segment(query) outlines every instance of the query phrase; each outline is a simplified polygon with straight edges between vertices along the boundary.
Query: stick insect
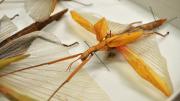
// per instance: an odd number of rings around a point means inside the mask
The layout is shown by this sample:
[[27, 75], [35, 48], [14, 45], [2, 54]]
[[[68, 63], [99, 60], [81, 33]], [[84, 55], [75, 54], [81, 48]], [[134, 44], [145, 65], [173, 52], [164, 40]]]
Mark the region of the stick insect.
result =
[[[70, 74], [66, 79], [53, 93], [49, 98], [48, 101], [50, 101], [57, 92], [75, 76], [82, 68], [92, 57], [94, 54], [94, 52], [101, 51], [107, 51], [114, 48], [118, 50], [117, 51], [121, 52], [124, 57], [140, 76], [149, 82], [161, 91], [167, 96], [170, 96], [172, 92], [171, 85], [167, 83], [167, 81], [161, 78], [151, 67], [143, 61], [143, 59], [137, 55], [137, 54], [127, 47], [125, 46], [131, 43], [133, 43], [139, 40], [145, 36], [149, 36], [155, 33], [150, 31], [151, 30], [160, 26], [166, 21], [166, 19], [162, 19], [135, 27], [133, 25], [134, 23], [128, 25], [128, 27], [120, 33], [116, 34], [109, 32], [109, 27], [107, 22], [105, 18], [102, 18], [95, 23], [94, 25], [92, 24], [75, 11], [71, 11], [71, 15], [74, 20], [87, 30], [95, 34], [96, 38], [99, 42], [99, 43], [89, 48], [89, 49], [82, 53], [80, 53], [70, 56], [59, 59], [45, 63], [40, 64], [17, 70], [7, 73], [0, 75], [0, 77], [4, 77], [8, 75], [12, 74], [29, 69], [36, 68], [40, 66], [53, 64], [62, 61], [78, 57], [76, 60], [69, 64], [68, 68], [65, 70], [70, 70], [71, 66], [77, 61], [80, 60], [82, 61]], [[158, 33], [156, 33], [162, 35], [160, 36], [165, 36]]]

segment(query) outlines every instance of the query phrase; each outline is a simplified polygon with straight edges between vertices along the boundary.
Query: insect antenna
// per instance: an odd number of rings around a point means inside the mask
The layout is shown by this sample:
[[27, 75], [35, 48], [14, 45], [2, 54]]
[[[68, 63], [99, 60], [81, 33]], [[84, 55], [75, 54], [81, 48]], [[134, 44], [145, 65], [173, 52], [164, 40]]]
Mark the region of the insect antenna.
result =
[[174, 17], [167, 21], [166, 23], [169, 23], [177, 19], [180, 19], [177, 17], [178, 16]]
[[153, 6], [149, 6], [150, 11], [155, 21], [156, 21], [156, 19], [154, 11], [152, 7]]

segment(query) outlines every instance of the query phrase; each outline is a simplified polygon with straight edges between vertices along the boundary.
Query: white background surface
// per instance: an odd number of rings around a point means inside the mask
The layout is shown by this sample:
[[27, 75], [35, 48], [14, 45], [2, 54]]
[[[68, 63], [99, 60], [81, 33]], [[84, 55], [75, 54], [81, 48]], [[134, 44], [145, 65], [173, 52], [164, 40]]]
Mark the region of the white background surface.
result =
[[[137, 81], [140, 79], [136, 74], [131, 68], [122, 68], [127, 65], [125, 64], [118, 65], [118, 62], [114, 62], [113, 64], [107, 64], [111, 70], [110, 72], [105, 69], [103, 65], [96, 63], [99, 61], [95, 58], [85, 67], [90, 74], [98, 83], [105, 91], [110, 97], [112, 101], [118, 101], [122, 100], [123, 101], [158, 101], [162, 100], [163, 101], [168, 98], [165, 97], [159, 92], [155, 89], [148, 89], [152, 88], [145, 83], [143, 84], [146, 86], [141, 87]], [[124, 23], [130, 23], [136, 21], [140, 21], [147, 22], [153, 20], [153, 16], [147, 12], [137, 5], [127, 0], [120, 0], [122, 1], [114, 0], [90, 0], [94, 5], [90, 7], [84, 7], [77, 4], [71, 2], [67, 2], [59, 3], [56, 12], [63, 7], [67, 7], [71, 9], [75, 9], [77, 10], [94, 12], [106, 17], [106, 18], [117, 22]], [[180, 49], [180, 31], [172, 26], [167, 24], [167, 25], [163, 27], [160, 31], [162, 34], [169, 30], [170, 35], [164, 39], [158, 37], [159, 46], [162, 54], [167, 60], [168, 68], [173, 85], [174, 89], [174, 93], [177, 93], [180, 89], [180, 67], [179, 69], [180, 61], [179, 63], [180, 57], [179, 53]], [[10, 17], [17, 13], [21, 16], [14, 20], [17, 25], [19, 30], [32, 23], [33, 21], [25, 12], [23, 8], [23, 3], [14, 3], [12, 4], [6, 4], [0, 5], [0, 16], [6, 14]], [[67, 26], [63, 21], [59, 21], [48, 26], [43, 30], [56, 34], [62, 40], [66, 43], [70, 43], [76, 40], [82, 40], [77, 38], [73, 32], [66, 31]], [[85, 50], [87, 48], [83, 44], [77, 48], [70, 50], [71, 53]]]

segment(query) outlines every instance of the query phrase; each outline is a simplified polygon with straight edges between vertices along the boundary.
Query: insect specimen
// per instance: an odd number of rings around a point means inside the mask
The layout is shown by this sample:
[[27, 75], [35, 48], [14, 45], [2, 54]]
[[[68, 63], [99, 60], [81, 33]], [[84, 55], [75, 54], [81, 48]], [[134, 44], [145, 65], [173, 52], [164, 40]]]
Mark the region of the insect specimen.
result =
[[[154, 32], [151, 30], [162, 25], [166, 20], [167, 19], [162, 19], [158, 20], [145, 24], [144, 24], [137, 26], [132, 26], [138, 22], [132, 23], [126, 26], [126, 27], [120, 24], [120, 29], [115, 30], [111, 29], [110, 25], [108, 25], [108, 23], [105, 18], [102, 18], [95, 23], [94, 25], [74, 11], [71, 11], [72, 18], [83, 27], [87, 30], [91, 32], [96, 35], [96, 39], [100, 42], [95, 45], [91, 47], [86, 51], [84, 53], [80, 53], [70, 56], [59, 59], [52, 61], [36, 65], [14, 71], [0, 75], [0, 77], [4, 77], [10, 74], [11, 74], [29, 69], [35, 68], [40, 66], [53, 64], [62, 61], [78, 57], [76, 60], [69, 64], [67, 70], [70, 70], [71, 66], [77, 61], [80, 60], [82, 61], [70, 74], [66, 79], [51, 95], [48, 100], [51, 100], [54, 95], [66, 84], [73, 78], [92, 57], [94, 54], [94, 52], [101, 51], [106, 51], [110, 50], [114, 48], [118, 50], [126, 59], [129, 63], [140, 76], [149, 82], [161, 91], [167, 96], [170, 96], [172, 92], [171, 85], [166, 74], [163, 74], [163, 76], [159, 75], [156, 71], [152, 69], [151, 65], [149, 65], [145, 62], [144, 61], [142, 57], [141, 57], [130, 48], [129, 49], [126, 45], [135, 43], [137, 41], [143, 40], [144, 36], [148, 37], [154, 34], [155, 33], [160, 35], [165, 36], [161, 34], [156, 32]], [[122, 31], [122, 27], [124, 28]]]
[[[11, 36], [12, 35], [11, 33], [17, 30], [17, 29], [16, 25], [10, 20], [12, 20], [18, 15], [13, 16], [15, 17], [9, 18], [7, 16], [3, 16], [0, 20], [0, 42], [1, 42], [5, 39]], [[0, 69], [4, 68], [6, 66], [12, 62], [14, 62], [18, 61], [27, 57], [29, 55], [20, 55], [14, 54], [14, 57], [8, 56], [10, 57], [3, 58], [1, 53], [0, 59], [1, 57], [0, 62]]]
[[[141, 77], [153, 84], [154, 86], [163, 92], [166, 96], [170, 96], [172, 92], [172, 85], [169, 76], [166, 66], [167, 66], [165, 61], [164, 57], [162, 57], [159, 51], [159, 49], [155, 40], [155, 36], [153, 35], [154, 33], [164, 37], [170, 33], [168, 32], [163, 35], [163, 34], [156, 32], [154, 32], [154, 29], [159, 27], [161, 25], [167, 20], [165, 19], [161, 19], [146, 24], [142, 24], [138, 26], [134, 26], [140, 22], [137, 22], [133, 23], [126, 25], [128, 24], [121, 24], [109, 21], [108, 23], [110, 28], [109, 32], [113, 33], [107, 36], [113, 36], [113, 34], [120, 34], [126, 32], [130, 32], [139, 29], [143, 29], [145, 33], [151, 33], [151, 35], [146, 35], [150, 37], [145, 37], [141, 38], [135, 42], [126, 45], [126, 47], [118, 47], [114, 49], [118, 51], [126, 58], [126, 59], [129, 63]], [[93, 14], [83, 13], [82, 14], [83, 17], [82, 17], [76, 13], [74, 14], [76, 15], [74, 19], [81, 25], [86, 29], [91, 32], [93, 31], [89, 30], [89, 29], [93, 28], [91, 23], [96, 23], [98, 19], [97, 17], [93, 16]], [[80, 35], [86, 40], [89, 40], [89, 43], [94, 43], [94, 40], [89, 39], [83, 34]], [[107, 51], [111, 53], [112, 48], [107, 50]], [[86, 19], [82, 18], [85, 17]], [[89, 21], [85, 20], [88, 19]]]

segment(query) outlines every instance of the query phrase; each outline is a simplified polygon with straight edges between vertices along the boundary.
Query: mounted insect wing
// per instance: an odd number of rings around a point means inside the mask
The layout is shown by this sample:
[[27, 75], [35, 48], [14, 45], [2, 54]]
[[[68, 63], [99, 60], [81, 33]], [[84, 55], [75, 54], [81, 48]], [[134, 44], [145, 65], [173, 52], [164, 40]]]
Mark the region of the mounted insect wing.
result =
[[[89, 6], [92, 4], [90, 3], [83, 3], [76, 0], [25, 0], [25, 2], [24, 6], [27, 12], [34, 20], [39, 21], [45, 21], [43, 20], [48, 19], [53, 12], [58, 2], [63, 1], [70, 1], [78, 3], [85, 6]], [[40, 5], [42, 6], [39, 6]]]
[[[36, 38], [40, 38], [46, 41], [48, 41], [52, 43], [61, 44], [59, 45], [69, 46], [64, 44], [63, 45], [60, 41], [56, 40], [56, 38], [53, 34], [49, 34], [44, 32], [33, 32], [40, 30], [50, 23], [55, 20], [59, 20], [67, 11], [67, 9], [64, 10], [54, 15], [42, 22], [36, 22], [21, 30], [16, 33], [12, 33], [16, 30], [17, 30], [16, 25], [12, 23], [10, 19], [6, 17], [3, 17], [1, 23], [1, 35], [0, 46], [0, 50], [1, 68], [5, 68], [4, 67], [12, 62], [14, 62], [25, 58], [29, 56], [30, 55], [24, 55], [25, 53], [28, 49], [31, 44]], [[15, 16], [12, 18], [13, 19]]]
[[56, 6], [57, 2], [57, 0], [25, 0], [24, 6], [27, 12], [35, 21], [39, 21], [40, 22], [45, 20], [49, 18], [51, 14], [51, 12], [52, 14]]
[[[4, 41], [4, 40], [12, 35], [14, 31], [18, 30], [17, 29], [16, 25], [11, 21], [14, 17], [12, 18], [8, 18], [7, 16], [3, 16], [0, 20], [0, 43]], [[1, 69], [13, 62], [14, 62], [18, 61], [27, 57], [29, 55], [22, 55], [23, 51], [20, 52], [13, 55], [8, 55], [8, 56], [2, 53], [1, 54], [2, 50], [0, 48], [0, 69]]]
[[[116, 50], [121, 53], [124, 57], [137, 73], [137, 74], [145, 80], [152, 84], [152, 85], [158, 89], [167, 96], [169, 96], [172, 94], [173, 90], [172, 91], [172, 86], [167, 69], [167, 67], [166, 62], [164, 58], [160, 53], [157, 43], [155, 39], [155, 34], [156, 32], [151, 31], [163, 24], [166, 20], [165, 19], [161, 19], [156, 21], [145, 24], [144, 24], [137, 26], [133, 26], [134, 23], [129, 24], [125, 25], [116, 23], [114, 22], [108, 21], [108, 23], [109, 30], [106, 28], [100, 28], [98, 24], [96, 23], [99, 19], [99, 18], [92, 14], [86, 13], [81, 13], [81, 15], [73, 10], [71, 13], [73, 19], [88, 31], [96, 35], [96, 39], [101, 42], [103, 38], [104, 39], [126, 33], [131, 32], [138, 30], [143, 30], [143, 34], [139, 35], [142, 37], [135, 41], [126, 45], [118, 47], [119, 43], [123, 43], [123, 41], [126, 42], [125, 40], [121, 39], [114, 39], [115, 43], [112, 44], [107, 47], [108, 51], [111, 50], [111, 46], [116, 46]], [[88, 41], [90, 44], [95, 43], [94, 39], [92, 39], [84, 34], [80, 33], [81, 37]], [[135, 40], [132, 38], [136, 36], [134, 36], [127, 41]], [[129, 36], [127, 35], [128, 36], [124, 36], [124, 39]], [[105, 29], [103, 30], [97, 30], [99, 29]], [[101, 27], [103, 23], [101, 23]], [[106, 33], [110, 33], [109, 35]], [[132, 34], [128, 35], [131, 36], [131, 35]], [[107, 23], [107, 22], [103, 22], [106, 23]], [[163, 36], [165, 35], [160, 35]]]

